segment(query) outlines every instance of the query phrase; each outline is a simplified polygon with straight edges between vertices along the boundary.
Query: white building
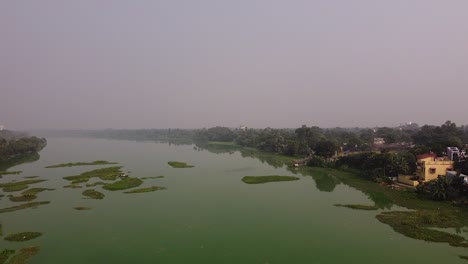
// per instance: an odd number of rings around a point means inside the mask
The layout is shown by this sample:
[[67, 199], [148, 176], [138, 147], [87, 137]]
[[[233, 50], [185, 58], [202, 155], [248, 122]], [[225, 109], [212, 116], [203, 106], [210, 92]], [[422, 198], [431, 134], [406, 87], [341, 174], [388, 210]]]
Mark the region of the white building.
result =
[[0, 131], [4, 130], [4, 125], [1, 125], [0, 123]]

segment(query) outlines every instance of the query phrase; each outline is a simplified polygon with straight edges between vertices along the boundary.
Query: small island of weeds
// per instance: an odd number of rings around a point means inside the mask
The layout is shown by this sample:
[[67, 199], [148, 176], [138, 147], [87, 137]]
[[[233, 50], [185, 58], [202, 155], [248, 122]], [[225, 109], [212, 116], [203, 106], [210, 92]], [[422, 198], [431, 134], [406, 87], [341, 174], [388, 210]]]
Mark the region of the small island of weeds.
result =
[[24, 209], [31, 208], [35, 208], [41, 205], [49, 204], [51, 202], [49, 201], [42, 201], [40, 202], [33, 202], [19, 205], [11, 207], [5, 208], [0, 209], [0, 213], [11, 212]]
[[85, 172], [79, 175], [71, 176], [67, 176], [63, 178], [66, 180], [71, 181], [75, 183], [80, 183], [89, 181], [90, 178], [98, 177], [102, 180], [116, 180], [122, 173], [121, 168], [123, 167], [119, 166], [113, 166], [115, 167], [110, 167], [98, 169], [93, 170]]
[[90, 190], [86, 190], [82, 192], [83, 195], [88, 197], [92, 199], [102, 199], [106, 196], [104, 194], [93, 189], [88, 189]]
[[23, 264], [28, 263], [29, 259], [31, 258], [39, 252], [39, 247], [37, 246], [33, 246], [31, 247], [27, 247], [20, 249], [20, 252], [15, 255], [12, 256], [7, 263], [10, 264]]
[[3, 191], [6, 192], [13, 192], [20, 191], [24, 190], [28, 188], [28, 186], [26, 185], [18, 184], [20, 185], [15, 185], [3, 187]]
[[125, 193], [129, 194], [138, 193], [155, 192], [153, 191], [164, 190], [168, 188], [157, 186], [153, 186], [151, 187], [136, 189], [124, 192]]
[[408, 237], [433, 242], [444, 242], [456, 247], [468, 247], [468, 242], [461, 236], [437, 230], [431, 229], [429, 228], [449, 228], [458, 227], [462, 225], [457, 218], [450, 215], [447, 215], [441, 212], [429, 210], [418, 210], [416, 211], [399, 211], [383, 212], [375, 217], [381, 222], [390, 225], [393, 230]]
[[129, 189], [132, 188], [140, 186], [143, 182], [141, 179], [136, 178], [132, 178], [128, 177], [130, 178], [125, 178], [113, 183], [107, 184], [103, 186], [104, 189], [112, 191]]
[[15, 252], [15, 250], [11, 249], [5, 249], [0, 252], [0, 264], [2, 264], [6, 263], [6, 262], [10, 256], [14, 254]]
[[74, 207], [75, 210], [79, 210], [80, 211], [85, 210], [89, 210], [93, 209], [90, 207], [86, 207], [81, 206], [77, 207]]
[[18, 185], [26, 185], [38, 183], [45, 181], [46, 180], [25, 180], [23, 181], [16, 181], [5, 183], [0, 183], [0, 187], [4, 188], [5, 187], [10, 187]]
[[71, 184], [63, 186], [63, 188], [68, 188], [72, 189], [83, 188], [83, 187], [77, 184]]
[[90, 184], [86, 184], [86, 187], [93, 187], [99, 185], [105, 185], [106, 183], [100, 181]]
[[42, 235], [42, 233], [38, 232], [20, 232], [22, 233], [17, 233], [6, 236], [4, 239], [8, 241], [12, 241], [19, 242], [31, 240], [38, 237]]
[[96, 160], [98, 161], [88, 162], [83, 162], [69, 163], [65, 163], [53, 165], [51, 165], [44, 168], [58, 168], [67, 167], [82, 166], [101, 165], [106, 165], [115, 164], [119, 164], [116, 162], [112, 162], [101, 160]]
[[15, 175], [20, 174], [23, 172], [21, 171], [0, 171], [0, 176], [3, 175]]
[[333, 206], [340, 207], [344, 207], [352, 209], [361, 210], [376, 210], [380, 209], [376, 206], [373, 206], [357, 204], [336, 204]]
[[140, 178], [143, 180], [150, 179], [154, 179], [163, 178], [166, 176], [153, 176], [149, 177], [144, 177]]
[[272, 182], [288, 181], [292, 181], [299, 180], [299, 178], [298, 177], [290, 176], [285, 176], [271, 175], [269, 176], [246, 176], [242, 178], [242, 180], [244, 183], [251, 184], [258, 184]]
[[187, 163], [183, 162], [173, 161], [169, 161], [168, 163], [171, 167], [176, 168], [191, 168], [195, 166], [192, 165], [188, 165]]
[[15, 196], [11, 196], [10, 195], [9, 200], [13, 202], [18, 202], [31, 201], [37, 198], [37, 196], [32, 194], [28, 194], [26, 195]]

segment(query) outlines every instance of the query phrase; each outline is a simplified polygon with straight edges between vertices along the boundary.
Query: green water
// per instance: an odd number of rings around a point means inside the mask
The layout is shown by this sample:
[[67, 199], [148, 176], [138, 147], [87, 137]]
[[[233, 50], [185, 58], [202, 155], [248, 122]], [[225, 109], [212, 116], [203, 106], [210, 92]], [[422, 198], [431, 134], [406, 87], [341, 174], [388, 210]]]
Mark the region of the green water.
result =
[[[310, 175], [294, 174], [272, 156], [265, 155], [257, 156], [235, 151], [216, 153], [186, 145], [178, 146], [160, 143], [68, 138], [51, 138], [37, 161], [13, 167], [8, 170], [22, 170], [23, 174], [3, 176], [1, 182], [37, 175], [48, 181], [31, 186], [53, 188], [57, 190], [39, 193], [37, 201], [51, 201], [51, 204], [32, 209], [0, 214], [4, 234], [27, 231], [44, 232], [42, 237], [26, 242], [0, 242], [0, 248], [18, 248], [38, 244], [42, 250], [29, 263], [261, 263], [468, 263], [457, 255], [468, 255], [468, 249], [455, 248], [441, 243], [432, 243], [411, 239], [395, 232], [388, 226], [377, 221], [374, 216], [382, 211], [361, 211], [332, 206], [337, 203], [374, 205], [365, 194], [339, 182], [331, 175], [318, 171]], [[61, 178], [104, 166], [92, 166], [46, 169], [45, 166], [62, 163], [95, 160], [117, 161], [134, 177], [166, 176], [160, 179], [147, 179], [141, 187], [159, 185], [169, 189], [151, 193], [127, 194], [102, 190], [101, 186], [91, 187], [107, 195], [103, 200], [83, 199], [81, 192], [86, 189], [63, 189], [68, 182]], [[247, 175], [287, 175], [300, 177], [299, 181], [248, 185], [240, 180]], [[187, 169], [172, 168], [166, 163], [173, 160], [183, 161], [196, 167]], [[1, 209], [16, 204], [4, 197], [0, 201]], [[75, 211], [76, 206], [93, 207], [88, 211]], [[386, 204], [392, 210], [401, 208]]]

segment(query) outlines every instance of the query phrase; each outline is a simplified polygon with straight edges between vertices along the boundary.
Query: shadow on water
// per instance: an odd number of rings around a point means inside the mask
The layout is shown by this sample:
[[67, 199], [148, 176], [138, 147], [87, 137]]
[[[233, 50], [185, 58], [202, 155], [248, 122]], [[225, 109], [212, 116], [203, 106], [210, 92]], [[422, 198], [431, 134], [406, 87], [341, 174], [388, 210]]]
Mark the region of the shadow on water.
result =
[[[282, 168], [284, 167], [293, 174], [299, 174], [306, 177], [310, 177], [314, 180], [316, 188], [320, 191], [325, 192], [333, 192], [338, 184], [344, 184], [362, 191], [371, 200], [372, 200], [379, 209], [390, 209], [394, 204], [393, 200], [384, 193], [370, 189], [362, 188], [354, 185], [349, 181], [343, 181], [339, 175], [334, 173], [341, 173], [331, 170], [327, 170], [309, 167], [299, 169], [291, 166], [291, 162], [293, 158], [259, 151], [254, 149], [241, 147], [241, 146], [230, 144], [197, 144], [194, 148], [197, 150], [206, 150], [212, 153], [219, 154], [223, 154], [227, 153], [232, 154], [236, 152], [240, 153], [242, 157], [254, 158], [260, 160], [260, 161], [276, 168]], [[369, 182], [368, 185], [376, 185], [372, 182]]]
[[24, 155], [13, 158], [7, 161], [1, 162], [0, 163], [0, 171], [4, 171], [8, 169], [9, 168], [22, 164], [27, 163], [31, 163], [36, 161], [40, 159], [40, 155], [37, 153], [31, 153], [33, 154]]

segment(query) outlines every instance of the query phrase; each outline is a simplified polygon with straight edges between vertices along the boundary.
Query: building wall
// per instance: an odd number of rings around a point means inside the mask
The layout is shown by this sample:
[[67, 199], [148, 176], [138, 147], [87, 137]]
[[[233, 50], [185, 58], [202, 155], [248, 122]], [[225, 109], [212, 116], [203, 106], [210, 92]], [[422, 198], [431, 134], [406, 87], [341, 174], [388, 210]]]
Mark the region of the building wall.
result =
[[[418, 159], [418, 167], [416, 173], [416, 174], [421, 180], [425, 182], [428, 181], [435, 179], [440, 175], [446, 175], [447, 170], [453, 170], [453, 166], [454, 162], [449, 160], [441, 160], [438, 158], [435, 159], [431, 157], [430, 157], [422, 159]], [[432, 168], [436, 169], [432, 172], [431, 173], [431, 168]]]

